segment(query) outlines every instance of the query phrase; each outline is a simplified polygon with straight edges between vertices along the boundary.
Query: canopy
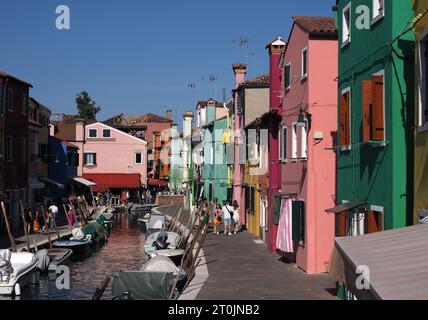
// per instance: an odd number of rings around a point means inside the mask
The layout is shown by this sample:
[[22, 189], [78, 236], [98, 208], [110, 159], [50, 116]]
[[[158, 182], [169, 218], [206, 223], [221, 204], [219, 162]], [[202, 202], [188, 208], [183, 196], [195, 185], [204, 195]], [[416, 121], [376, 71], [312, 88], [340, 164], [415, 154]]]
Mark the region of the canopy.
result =
[[166, 187], [168, 186], [168, 182], [167, 181], [151, 178], [149, 178], [148, 181], [148, 185], [151, 186], [155, 186]]
[[79, 177], [77, 178], [72, 179], [77, 182], [90, 188], [96, 186], [96, 183], [95, 183], [84, 178]]
[[352, 201], [337, 206], [330, 209], [325, 210], [326, 212], [331, 213], [338, 214], [354, 209], [361, 207], [363, 207], [367, 205], [367, 202], [363, 201]]
[[45, 188], [45, 184], [34, 178], [29, 177], [28, 180], [28, 184], [30, 189], [43, 189]]
[[[339, 238], [335, 240], [335, 251], [333, 255], [330, 270], [335, 280], [344, 281], [349, 290], [359, 299], [406, 300], [428, 300], [428, 256], [426, 246], [428, 242], [428, 224], [421, 224], [415, 226], [370, 234], [362, 236]], [[366, 290], [356, 289], [356, 283], [361, 283], [361, 273], [355, 273], [358, 266], [363, 272], [364, 277], [370, 285], [370, 289]]]
[[46, 183], [50, 185], [52, 185], [60, 189], [65, 189], [65, 186], [62, 184], [51, 179], [45, 177], [41, 177], [40, 179], [39, 177], [39, 180]]
[[94, 187], [93, 190], [95, 192], [102, 192], [108, 189], [137, 189], [141, 187], [141, 182], [140, 173], [134, 174], [83, 174], [83, 179], [90, 180]]

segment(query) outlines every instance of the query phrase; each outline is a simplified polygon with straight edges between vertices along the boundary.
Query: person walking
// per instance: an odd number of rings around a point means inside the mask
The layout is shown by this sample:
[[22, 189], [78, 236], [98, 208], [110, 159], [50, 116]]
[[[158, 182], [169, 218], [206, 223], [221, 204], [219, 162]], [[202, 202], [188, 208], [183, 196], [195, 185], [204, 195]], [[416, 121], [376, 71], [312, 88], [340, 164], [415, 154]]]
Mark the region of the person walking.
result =
[[52, 201], [51, 205], [48, 210], [49, 216], [49, 224], [48, 224], [50, 229], [52, 229], [56, 228], [56, 217], [58, 213], [58, 207]]
[[33, 218], [31, 210], [32, 209], [28, 206], [26, 206], [24, 213], [25, 223], [26, 221], [27, 234], [30, 235], [31, 233], [32, 226], [33, 222]]
[[126, 192], [124, 189], [121, 194], [121, 201], [122, 205], [125, 205], [126, 199]]
[[239, 232], [240, 228], [240, 208], [239, 203], [235, 200], [233, 205], [234, 209], [233, 217], [234, 225], [234, 234], [236, 234]]
[[227, 201], [226, 205], [222, 208], [223, 213], [224, 223], [225, 228], [224, 233], [226, 235], [232, 235], [232, 221], [234, 208], [230, 205], [230, 201]]
[[223, 212], [219, 203], [217, 203], [214, 212], [214, 234], [219, 235], [220, 228], [222, 220], [222, 216]]
[[[211, 210], [210, 209], [206, 200], [204, 200], [202, 204], [201, 213], [201, 220], [203, 225], [209, 225], [210, 221]], [[202, 235], [204, 232], [205, 231], [202, 231]]]

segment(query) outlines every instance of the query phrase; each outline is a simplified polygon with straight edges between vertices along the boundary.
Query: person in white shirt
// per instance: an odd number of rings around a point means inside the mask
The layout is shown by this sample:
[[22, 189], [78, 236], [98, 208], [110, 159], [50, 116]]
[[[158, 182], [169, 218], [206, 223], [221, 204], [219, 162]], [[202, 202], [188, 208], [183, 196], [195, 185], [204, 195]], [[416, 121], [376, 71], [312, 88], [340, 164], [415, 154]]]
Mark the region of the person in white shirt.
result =
[[234, 213], [233, 217], [234, 223], [234, 234], [236, 234], [239, 232], [240, 226], [240, 214], [239, 210], [240, 208], [238, 202], [235, 200], [233, 205], [234, 209]]
[[227, 201], [226, 205], [222, 208], [224, 221], [225, 229], [224, 234], [227, 235], [232, 235], [232, 218], [234, 213], [234, 209], [233, 208], [230, 204], [230, 201]]
[[50, 229], [52, 229], [56, 227], [56, 217], [58, 213], [58, 207], [53, 203], [52, 203], [48, 210], [49, 214], [49, 225]]

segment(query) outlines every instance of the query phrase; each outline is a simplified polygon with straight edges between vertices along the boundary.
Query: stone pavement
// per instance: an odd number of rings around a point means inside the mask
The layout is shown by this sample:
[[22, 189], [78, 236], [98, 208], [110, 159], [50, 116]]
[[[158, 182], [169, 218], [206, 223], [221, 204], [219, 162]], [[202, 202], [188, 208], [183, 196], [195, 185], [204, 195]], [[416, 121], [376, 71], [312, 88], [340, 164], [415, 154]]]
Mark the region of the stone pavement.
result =
[[320, 300], [330, 300], [337, 299], [334, 295], [335, 285], [328, 274], [316, 275], [308, 275], [293, 265], [281, 262], [279, 256], [268, 251], [266, 245], [257, 243], [257, 239], [244, 232], [235, 236], [215, 235], [209, 233], [203, 247], [204, 254], [209, 275], [207, 280], [197, 296], [196, 300]]

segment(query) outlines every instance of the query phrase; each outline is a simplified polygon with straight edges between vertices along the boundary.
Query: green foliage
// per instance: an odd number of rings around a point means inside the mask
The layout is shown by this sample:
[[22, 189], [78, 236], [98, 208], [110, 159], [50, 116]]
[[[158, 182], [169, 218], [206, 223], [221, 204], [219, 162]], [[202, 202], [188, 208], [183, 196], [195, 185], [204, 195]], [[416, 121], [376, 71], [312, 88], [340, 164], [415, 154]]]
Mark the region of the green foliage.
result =
[[86, 120], [95, 120], [96, 118], [96, 114], [100, 112], [101, 111], [101, 107], [97, 106], [96, 102], [92, 100], [87, 91], [83, 91], [76, 95], [76, 104], [78, 112], [78, 114], [76, 117], [82, 118]]

